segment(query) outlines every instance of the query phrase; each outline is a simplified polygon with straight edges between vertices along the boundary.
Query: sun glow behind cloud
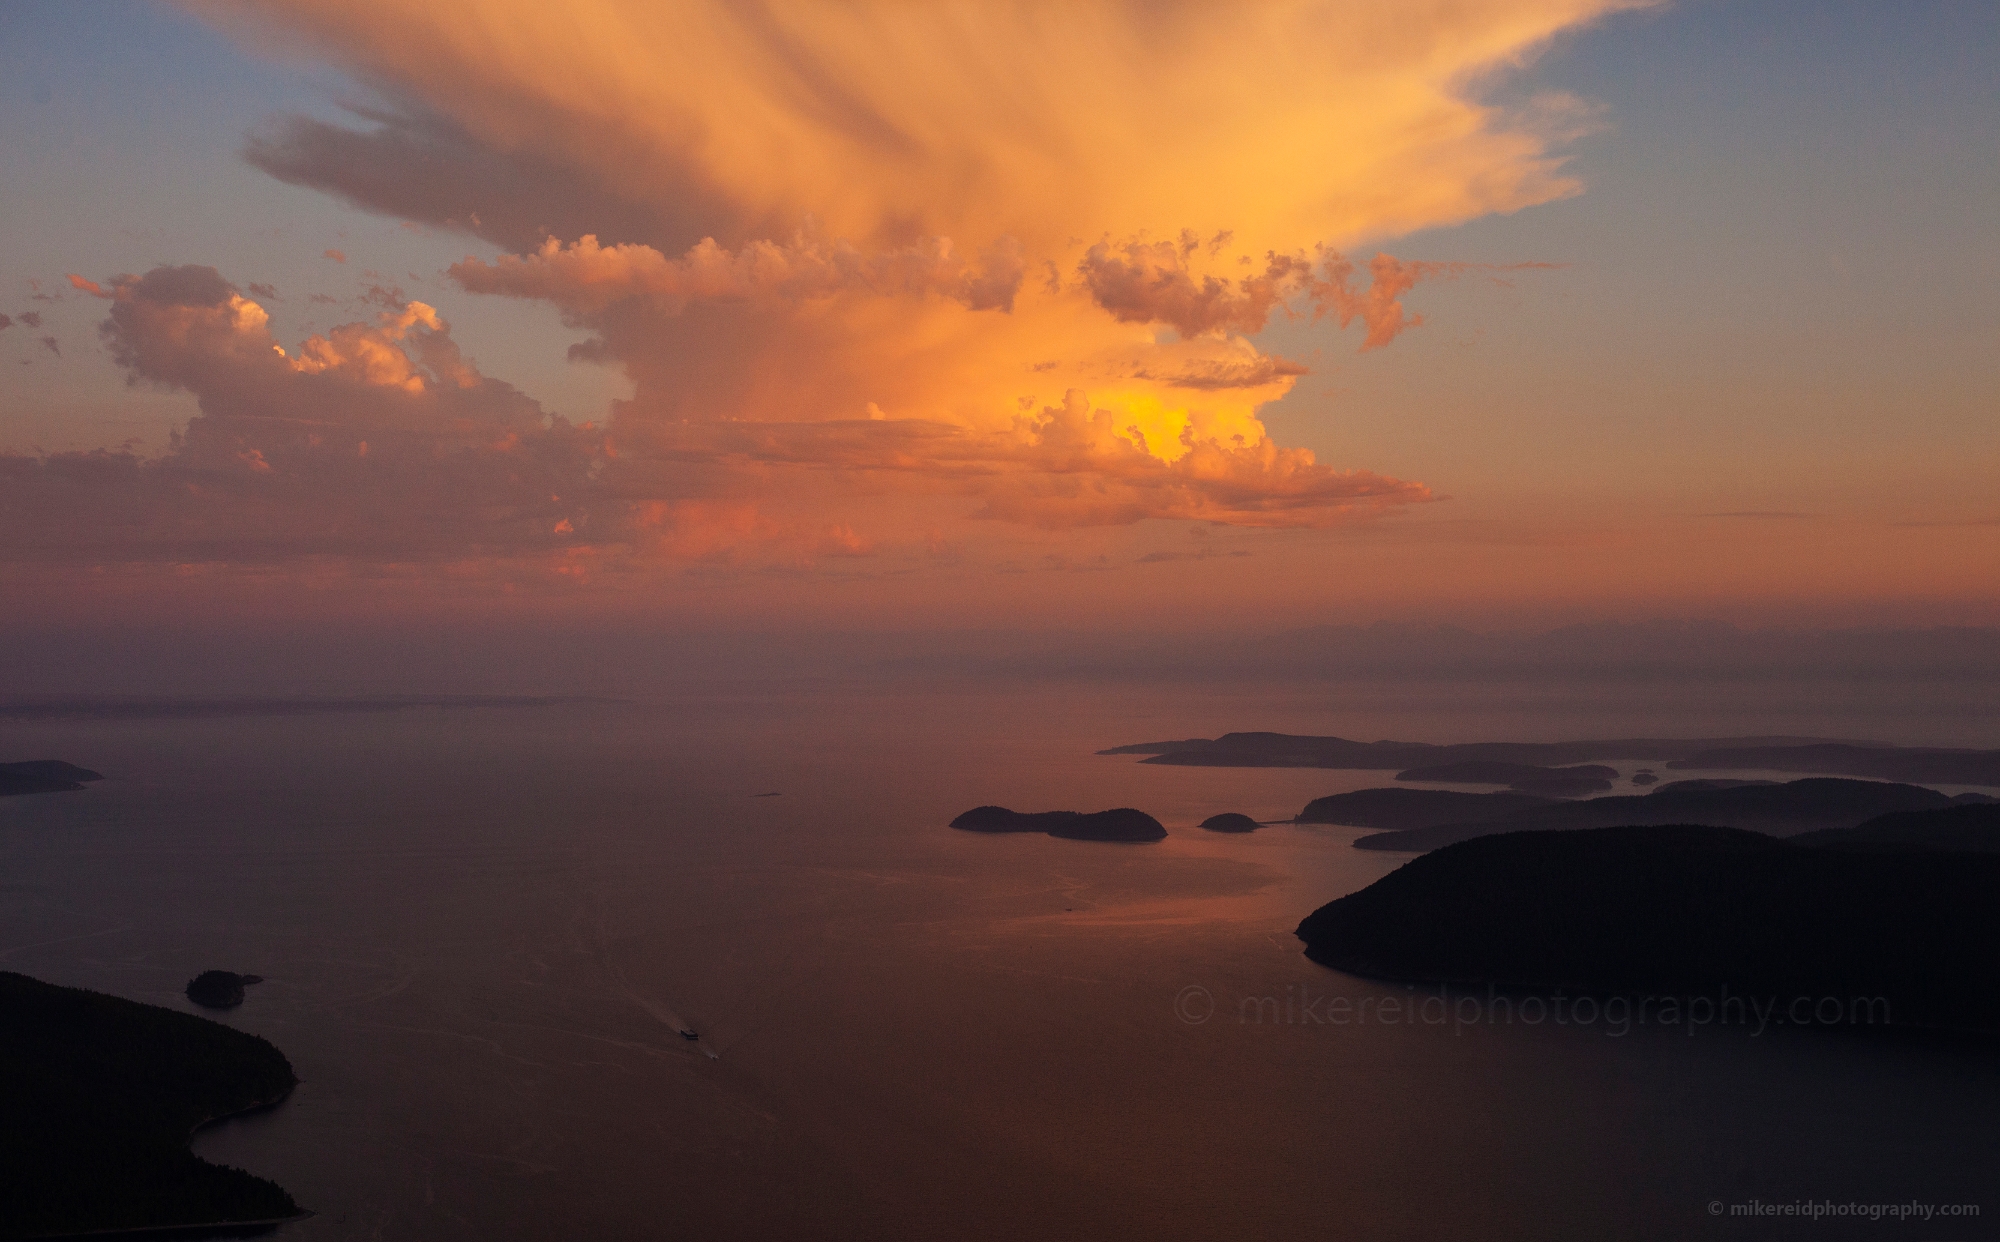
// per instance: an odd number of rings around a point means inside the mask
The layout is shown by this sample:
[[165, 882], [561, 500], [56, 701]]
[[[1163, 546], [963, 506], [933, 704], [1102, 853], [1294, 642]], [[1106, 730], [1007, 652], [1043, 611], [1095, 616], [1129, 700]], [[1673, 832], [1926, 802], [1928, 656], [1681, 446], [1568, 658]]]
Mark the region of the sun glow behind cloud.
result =
[[[352, 130], [293, 116], [252, 135], [247, 158], [277, 177], [414, 221], [457, 228], [504, 248], [450, 269], [465, 291], [546, 302], [592, 335], [572, 356], [625, 369], [634, 392], [597, 425], [570, 426], [470, 367], [431, 308], [387, 297], [379, 322], [338, 327], [285, 353], [255, 303], [208, 269], [167, 269], [99, 284], [115, 305], [105, 331], [131, 375], [193, 390], [203, 411], [166, 457], [99, 474], [152, 516], [114, 529], [93, 528], [79, 491], [62, 540], [79, 552], [182, 557], [241, 547], [377, 556], [804, 557], [859, 555], [968, 518], [1055, 529], [1180, 517], [1251, 526], [1324, 526], [1431, 498], [1424, 486], [1324, 462], [1273, 442], [1259, 416], [1305, 369], [1254, 342], [1272, 317], [1314, 317], [1378, 349], [1423, 320], [1401, 304], [1418, 281], [1462, 273], [1461, 265], [1343, 258], [1343, 249], [1574, 194], [1558, 154], [1582, 110], [1558, 98], [1514, 114], [1477, 103], [1470, 84], [1626, 0], [1520, 0], [1392, 5], [1306, 0], [1253, 3], [639, 3], [405, 5], [374, 0], [217, 0], [192, 6], [223, 26], [296, 53], [301, 37], [392, 100]], [[80, 457], [11, 465], [34, 489], [91, 487]], [[163, 481], [191, 469], [245, 482], [198, 494]], [[275, 521], [290, 498], [319, 517]]]

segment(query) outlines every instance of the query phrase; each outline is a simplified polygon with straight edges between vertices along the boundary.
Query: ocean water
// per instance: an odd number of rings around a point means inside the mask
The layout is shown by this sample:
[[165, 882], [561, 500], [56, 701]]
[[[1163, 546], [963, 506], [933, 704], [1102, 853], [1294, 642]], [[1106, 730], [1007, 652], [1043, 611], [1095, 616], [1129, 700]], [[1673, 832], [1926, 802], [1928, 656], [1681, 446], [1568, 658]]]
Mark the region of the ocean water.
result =
[[[1026, 687], [825, 685], [688, 691], [638, 702], [200, 718], [9, 721], [0, 735], [7, 758], [66, 757], [111, 778], [81, 794], [0, 799], [0, 967], [182, 1009], [184, 981], [207, 967], [266, 976], [223, 1021], [270, 1038], [292, 1059], [303, 1085], [279, 1110], [203, 1131], [197, 1152], [275, 1178], [315, 1213], [285, 1239], [964, 1238], [1950, 1238], [2000, 1235], [2000, 1057], [1992, 1045], [1823, 1030], [1541, 1020], [1430, 1021], [1421, 992], [1343, 976], [1305, 961], [1291, 928], [1316, 905], [1371, 883], [1406, 857], [1350, 848], [1357, 830], [1280, 824], [1240, 837], [1194, 829], [1219, 810], [1287, 818], [1313, 796], [1384, 783], [1388, 773], [1154, 767], [1090, 752], [1121, 743], [1257, 728], [1438, 740], [1781, 730], [1881, 737], [1883, 718], [1832, 695], [1813, 711], [1653, 701], [1550, 692]], [[1142, 807], [1169, 825], [1167, 842], [1133, 846], [948, 831], [953, 814], [989, 801], [1024, 809]], [[1981, 1203], [1980, 1218], [1924, 1221], [1731, 1217], [1730, 1204]]]

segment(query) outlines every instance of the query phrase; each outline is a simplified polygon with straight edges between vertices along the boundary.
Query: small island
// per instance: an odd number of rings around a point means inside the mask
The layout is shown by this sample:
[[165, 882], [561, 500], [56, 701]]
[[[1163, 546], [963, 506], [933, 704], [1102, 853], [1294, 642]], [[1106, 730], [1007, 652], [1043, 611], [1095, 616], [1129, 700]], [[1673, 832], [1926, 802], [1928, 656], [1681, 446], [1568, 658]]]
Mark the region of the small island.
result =
[[1022, 813], [1003, 807], [988, 805], [969, 810], [952, 820], [949, 826], [957, 829], [987, 833], [1037, 832], [1065, 839], [1119, 842], [1148, 842], [1163, 839], [1168, 835], [1164, 827], [1152, 816], [1132, 808], [1120, 808], [1092, 813], [1069, 811]]
[[298, 1081], [286, 1057], [262, 1038], [192, 1015], [0, 971], [0, 1160], [10, 1190], [0, 1238], [143, 1230], [238, 1230], [296, 1219], [304, 1214], [286, 1191], [264, 1178], [201, 1160], [188, 1150], [189, 1136], [203, 1124], [283, 1102]]
[[1206, 818], [1199, 826], [1208, 831], [1224, 833], [1244, 833], [1253, 832], [1261, 826], [1258, 821], [1246, 815], [1238, 813], [1223, 813]]
[[206, 1008], [221, 1009], [232, 1008], [242, 1004], [245, 998], [244, 987], [262, 982], [262, 976], [237, 974], [220, 970], [209, 970], [190, 980], [185, 989], [185, 994], [191, 1002]]
[[1658, 998], [1735, 997], [1732, 1020], [1754, 1025], [1760, 1005], [1766, 1019], [2000, 1031], [2000, 865], [1992, 854], [1814, 848], [1741, 829], [1663, 825], [1490, 835], [1446, 846], [1309, 915], [1296, 929], [1310, 959], [1348, 973], [1400, 982]]
[[951, 828], [984, 833], [1046, 833], [1059, 823], [1080, 813], [1072, 811], [1023, 813], [995, 805], [987, 805], [974, 808], [957, 816], [949, 824]]

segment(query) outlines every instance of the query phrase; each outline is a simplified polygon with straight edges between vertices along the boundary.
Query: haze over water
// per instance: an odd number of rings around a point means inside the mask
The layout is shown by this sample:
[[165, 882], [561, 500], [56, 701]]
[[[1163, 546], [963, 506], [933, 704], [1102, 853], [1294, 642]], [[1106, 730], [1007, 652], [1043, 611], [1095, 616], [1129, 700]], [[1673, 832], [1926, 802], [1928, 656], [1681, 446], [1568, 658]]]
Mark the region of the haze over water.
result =
[[[2000, 1233], [2000, 1090], [1991, 1045], [1818, 1028], [1613, 1023], [1486, 1004], [1343, 976], [1303, 957], [1299, 920], [1407, 859], [1289, 819], [1316, 797], [1389, 783], [1394, 773], [1153, 766], [1099, 749], [1249, 730], [1436, 743], [1775, 735], [2000, 748], [2000, 4], [1960, 0], [839, 0], [7, 0], [0, 46], [0, 761], [62, 759], [106, 774], [83, 791], [0, 799], [0, 969], [185, 1010], [184, 983], [210, 968], [264, 977], [221, 1021], [270, 1038], [303, 1080], [283, 1106], [197, 1135], [196, 1151], [268, 1177], [314, 1212], [286, 1241], [626, 1239], [1951, 1238]], [[1144, 846], [953, 831], [951, 819], [985, 803], [1022, 811], [1142, 809], [1171, 834]], [[1793, 909], [1878, 950], [1924, 917], [1867, 940], [1828, 897], [1774, 880], [1749, 919], [1784, 975], [1815, 965]], [[1977, 1219], [1793, 1222], [1731, 1209], [1799, 1201], [1984, 1205]], [[101, 1178], [91, 1211], [142, 1188], [125, 1160], [71, 1159], [29, 1127], [53, 1192]], [[1927, 861], [1964, 902], [1892, 892], [1945, 927], [1987, 925], [1975, 863]], [[79, 1090], [51, 1064], [85, 1045], [49, 1024], [14, 1081]], [[126, 1128], [13, 1091], [14, 1115], [59, 1118], [85, 1148]], [[1996, 939], [1944, 932], [1885, 971]], [[1195, 827], [1222, 811], [1278, 822], [1232, 837]], [[1858, 892], [1888, 892], [1872, 859], [1846, 859]]]
[[[685, 1237], [1481, 1238], [1771, 1236], [1774, 1226], [1710, 1217], [1710, 1201], [1977, 1202], [1993, 1184], [2000, 1075], [1977, 1047], [1825, 1030], [1458, 1024], [1312, 1021], [1312, 1000], [1420, 996], [1310, 964], [1290, 931], [1309, 910], [1393, 870], [1406, 856], [1351, 849], [1357, 829], [1279, 824], [1236, 838], [1194, 828], [1220, 810], [1287, 819], [1313, 796], [1386, 783], [1390, 773], [1160, 767], [1090, 752], [1122, 743], [1253, 728], [1440, 741], [1787, 731], [1880, 737], [1898, 696], [1797, 684], [1771, 706], [1724, 717], [1699, 685], [1637, 698], [1587, 688], [1377, 685], [1278, 690], [1105, 687], [714, 686], [641, 702], [210, 718], [7, 720], [6, 751], [63, 757], [108, 774], [85, 793], [0, 802], [0, 967], [175, 1007], [190, 975], [213, 966], [267, 976], [225, 1021], [274, 1040], [304, 1083], [280, 1110], [203, 1134], [197, 1152], [276, 1179], [317, 1215], [283, 1235], [303, 1239]], [[1134, 846], [949, 831], [952, 815], [988, 801], [1025, 809], [1141, 807], [1169, 826], [1165, 843]], [[1986, 1236], [1819, 1222], [1797, 1236]], [[1975, 734], [1990, 722], [1974, 705], [1913, 739]], [[1268, 996], [1289, 1016], [1246, 1021]]]

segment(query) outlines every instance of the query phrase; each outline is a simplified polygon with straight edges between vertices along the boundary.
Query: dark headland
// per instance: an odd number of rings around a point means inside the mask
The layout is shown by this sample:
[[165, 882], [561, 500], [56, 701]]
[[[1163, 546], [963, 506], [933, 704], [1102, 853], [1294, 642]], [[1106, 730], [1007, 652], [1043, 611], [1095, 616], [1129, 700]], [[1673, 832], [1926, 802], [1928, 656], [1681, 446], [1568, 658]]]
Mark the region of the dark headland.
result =
[[0, 763], [0, 796], [53, 792], [72, 792], [84, 789], [84, 783], [104, 779], [96, 772], [61, 760], [35, 760]]
[[192, 1015], [0, 971], [0, 1169], [4, 1169], [7, 1209], [0, 1221], [0, 1239], [110, 1231], [273, 1224], [303, 1215], [288, 1193], [268, 1180], [199, 1159], [187, 1149], [191, 1133], [206, 1122], [280, 1103], [297, 1083], [284, 1054], [261, 1038]]
[[1296, 929], [1312, 961], [1354, 974], [1403, 982], [1634, 996], [1775, 999], [1778, 1021], [1825, 1021], [1835, 1007], [1840, 1021], [1991, 1031], [2000, 1027], [2000, 859], [1989, 854], [1813, 848], [1738, 829], [1676, 825], [1493, 835], [1450, 845], [1412, 861], [1367, 888], [1313, 911]]
[[1092, 813], [1069, 811], [1022, 813], [1003, 807], [987, 805], [968, 810], [951, 821], [950, 827], [984, 833], [1038, 832], [1066, 839], [1123, 842], [1148, 842], [1166, 838], [1167, 832], [1154, 817], [1132, 808], [1120, 808]]
[[1900, 812], [1883, 815], [1849, 828], [1822, 829], [1789, 838], [1795, 844], [1854, 850], [1914, 850], [2000, 853], [2000, 805], [1990, 804], [1961, 804], [1933, 810]]
[[[1885, 814], [1942, 809], [1960, 803], [1933, 789], [1895, 783], [1835, 778], [1808, 778], [1785, 783], [1703, 782], [1668, 783], [1645, 794], [1612, 796], [1569, 802], [1550, 802], [1503, 811], [1496, 802], [1492, 814], [1435, 815], [1430, 822], [1359, 838], [1353, 844], [1362, 849], [1425, 850], [1496, 833], [1548, 829], [1582, 829], [1632, 825], [1693, 824], [1746, 829], [1781, 836], [1832, 828], [1847, 828]], [[1395, 793], [1443, 795], [1444, 791], [1380, 789], [1317, 800], [1301, 816], [1327, 804], [1373, 796], [1383, 800]], [[1361, 826], [1389, 826], [1377, 819], [1344, 818], [1333, 821]], [[1459, 797], [1495, 799], [1525, 795], [1467, 794]]]

